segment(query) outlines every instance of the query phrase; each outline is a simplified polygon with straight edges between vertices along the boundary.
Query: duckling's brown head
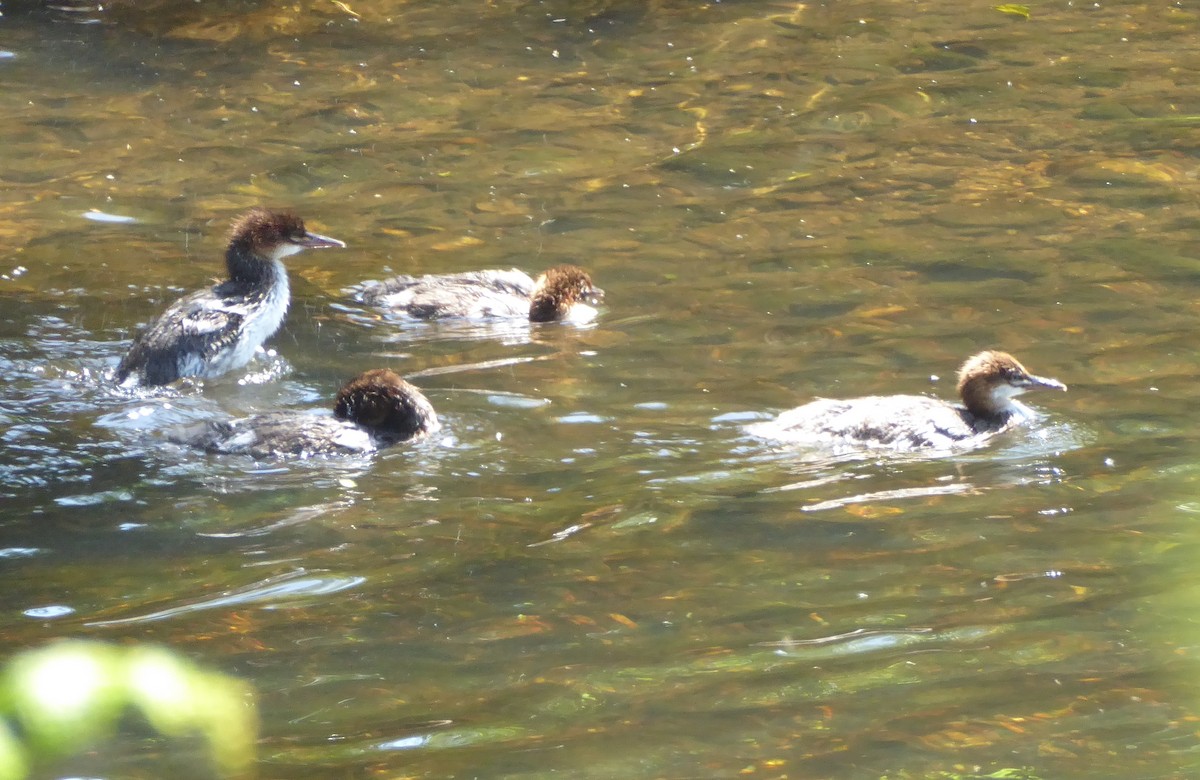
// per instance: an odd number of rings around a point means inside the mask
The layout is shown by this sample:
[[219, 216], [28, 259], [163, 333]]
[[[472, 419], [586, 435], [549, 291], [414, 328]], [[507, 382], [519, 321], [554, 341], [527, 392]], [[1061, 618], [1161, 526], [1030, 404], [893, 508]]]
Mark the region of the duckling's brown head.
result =
[[353, 422], [369, 430], [372, 435], [390, 442], [396, 442], [424, 436], [439, 429], [440, 425], [433, 407], [420, 390], [388, 369], [377, 369], [365, 372], [344, 385], [335, 398], [334, 417]]
[[1005, 415], [1013, 411], [1012, 399], [1032, 389], [1053, 389], [1066, 391], [1067, 387], [1058, 380], [1031, 375], [1021, 363], [1007, 352], [988, 350], [974, 355], [965, 361], [958, 371], [958, 392], [967, 410], [978, 417], [991, 418]]
[[544, 322], [560, 320], [568, 316], [573, 306], [580, 303], [593, 306], [598, 305], [604, 296], [604, 291], [593, 284], [588, 273], [576, 266], [564, 264], [550, 268], [538, 278], [531, 299], [529, 318], [534, 322]]
[[256, 206], [238, 217], [232, 225], [229, 242], [229, 250], [253, 255], [262, 258], [278, 260], [308, 248], [345, 247], [345, 243], [337, 239], [310, 232], [306, 228], [303, 219], [289, 211], [279, 211]]

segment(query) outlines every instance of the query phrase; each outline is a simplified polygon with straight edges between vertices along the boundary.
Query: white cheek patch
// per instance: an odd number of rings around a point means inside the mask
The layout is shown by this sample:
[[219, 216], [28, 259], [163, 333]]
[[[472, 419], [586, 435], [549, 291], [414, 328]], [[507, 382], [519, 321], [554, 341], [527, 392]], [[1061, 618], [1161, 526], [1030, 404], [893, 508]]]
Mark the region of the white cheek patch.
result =
[[575, 324], [585, 324], [594, 320], [598, 313], [597, 309], [587, 304], [577, 302], [570, 307], [563, 319], [564, 322]]
[[1010, 413], [1014, 413], [1022, 405], [1012, 399], [1025, 393], [1030, 387], [1012, 385], [1005, 382], [992, 387], [990, 393], [991, 404], [996, 410]]
[[992, 393], [993, 397], [997, 399], [1006, 399], [1018, 396], [1024, 394], [1029, 388], [1025, 386], [1017, 386], [1006, 383], [1002, 383], [993, 388]]
[[289, 242], [285, 242], [275, 248], [271, 255], [274, 260], [280, 260], [303, 251], [304, 247], [300, 245]]

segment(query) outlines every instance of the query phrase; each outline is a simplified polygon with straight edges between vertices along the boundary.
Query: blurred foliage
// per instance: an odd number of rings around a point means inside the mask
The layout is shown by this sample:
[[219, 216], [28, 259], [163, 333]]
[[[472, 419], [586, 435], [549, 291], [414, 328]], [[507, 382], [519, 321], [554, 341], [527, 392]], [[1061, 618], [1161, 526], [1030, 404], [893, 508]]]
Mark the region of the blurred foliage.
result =
[[252, 693], [244, 683], [221, 674], [204, 671], [167, 648], [139, 646], [125, 648], [89, 641], [65, 641], [14, 656], [0, 675], [0, 780], [17, 780], [27, 777], [32, 767], [72, 755], [115, 735], [125, 713], [137, 712], [157, 731], [169, 737], [201, 735], [216, 769], [225, 776], [245, 774], [252, 764], [258, 724]]
[[1028, 6], [1017, 4], [1012, 4], [1006, 3], [994, 7], [994, 9], [1002, 13], [1026, 19], [1030, 19], [1030, 10]]

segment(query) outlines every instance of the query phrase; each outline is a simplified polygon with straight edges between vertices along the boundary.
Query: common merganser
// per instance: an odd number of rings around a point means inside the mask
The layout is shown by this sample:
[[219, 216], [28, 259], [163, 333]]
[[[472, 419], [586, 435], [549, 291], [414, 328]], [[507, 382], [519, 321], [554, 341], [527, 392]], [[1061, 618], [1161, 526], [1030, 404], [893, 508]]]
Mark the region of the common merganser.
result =
[[746, 431], [759, 437], [792, 443], [860, 448], [875, 447], [902, 451], [963, 448], [980, 444], [992, 435], [1034, 418], [1034, 412], [1014, 398], [1029, 390], [1041, 388], [1066, 391], [1066, 385], [1056, 380], [1032, 375], [1011, 355], [998, 351], [984, 351], [968, 359], [958, 371], [958, 392], [962, 400], [961, 405], [929, 397], [909, 395], [873, 396], [843, 400], [821, 399], [782, 413], [776, 419], [749, 425]]
[[208, 421], [170, 434], [172, 440], [214, 453], [245, 454], [258, 458], [287, 456], [304, 457], [369, 453], [401, 442], [424, 438], [441, 427], [433, 407], [420, 390], [388, 369], [377, 369], [365, 372], [344, 385], [336, 395], [332, 417], [297, 411], [268, 413], [231, 421]]
[[584, 322], [593, 319], [604, 292], [593, 284], [587, 272], [573, 265], [560, 265], [548, 269], [535, 280], [520, 270], [485, 270], [443, 275], [399, 276], [381, 282], [365, 283], [358, 296], [365, 303], [399, 311], [416, 319], [461, 318], [526, 318], [533, 322], [565, 321]]
[[165, 385], [185, 376], [212, 378], [246, 365], [260, 345], [280, 328], [290, 301], [289, 279], [281, 260], [306, 248], [345, 247], [342, 241], [307, 231], [302, 219], [292, 213], [253, 208], [234, 222], [226, 253], [228, 279], [208, 289], [198, 291], [177, 300], [139, 334], [116, 370], [116, 382], [123, 383], [135, 373], [145, 385]]

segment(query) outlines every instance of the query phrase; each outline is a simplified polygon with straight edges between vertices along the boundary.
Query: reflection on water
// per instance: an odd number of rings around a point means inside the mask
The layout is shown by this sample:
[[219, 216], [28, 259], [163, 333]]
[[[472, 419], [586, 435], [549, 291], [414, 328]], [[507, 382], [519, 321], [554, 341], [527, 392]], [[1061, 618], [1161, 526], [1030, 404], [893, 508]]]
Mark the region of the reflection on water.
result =
[[164, 609], [143, 616], [92, 622], [91, 626], [111, 626], [129, 623], [142, 623], [179, 617], [194, 611], [225, 608], [260, 603], [266, 608], [276, 608], [290, 600], [329, 595], [361, 585], [366, 579], [362, 577], [304, 577], [302, 572], [296, 572], [291, 576], [274, 577], [265, 582], [211, 599], [207, 599], [181, 606]]
[[[1195, 320], [1194, 27], [1191, 11], [1084, 4], [1032, 8], [1027, 21], [984, 6], [891, 4], [510, 2], [182, 3], [118, 4], [82, 25], [4, 4], [0, 107], [8, 118], [0, 165], [0, 379], [0, 544], [8, 651], [67, 635], [167, 643], [256, 684], [263, 702], [262, 777], [394, 776], [783, 777], [973, 777], [1012, 769], [1033, 777], [1178, 777], [1194, 775], [1194, 461]], [[149, 391], [113, 389], [108, 378], [137, 328], [218, 270], [228, 219], [252, 205], [290, 205], [351, 246], [338, 257], [290, 257], [293, 303], [285, 328], [250, 367], [220, 380]], [[970, 454], [931, 458], [805, 452], [752, 440], [743, 426], [810, 399], [887, 392], [947, 394], [928, 379], [983, 347], [1007, 348], [1072, 387], [1068, 395], [1033, 401], [1045, 417]], [[166, 442], [164, 429], [213, 417], [323, 406], [347, 377], [383, 365], [419, 382], [446, 426], [438, 437], [366, 458], [275, 463], [201, 455]], [[587, 325], [413, 323], [358, 305], [345, 291], [367, 278], [514, 266], [536, 271], [563, 261], [587, 267], [608, 293], [598, 321]], [[125, 775], [156, 777], [155, 762], [138, 759]]]

